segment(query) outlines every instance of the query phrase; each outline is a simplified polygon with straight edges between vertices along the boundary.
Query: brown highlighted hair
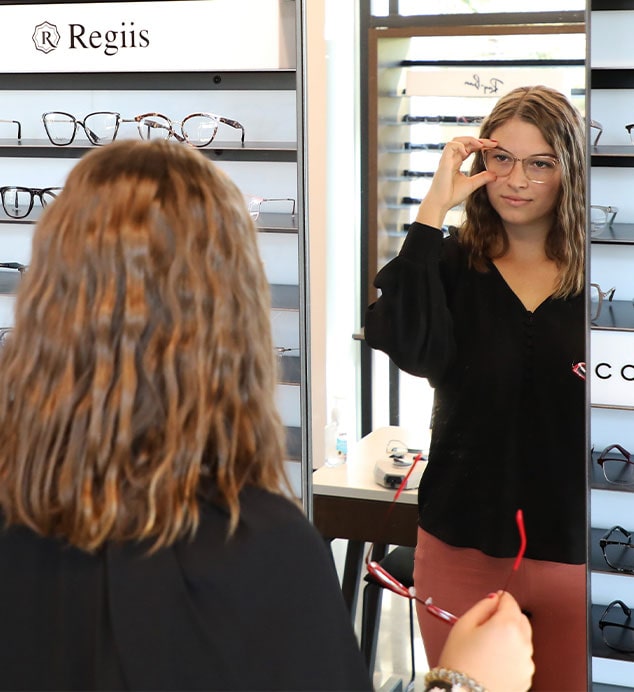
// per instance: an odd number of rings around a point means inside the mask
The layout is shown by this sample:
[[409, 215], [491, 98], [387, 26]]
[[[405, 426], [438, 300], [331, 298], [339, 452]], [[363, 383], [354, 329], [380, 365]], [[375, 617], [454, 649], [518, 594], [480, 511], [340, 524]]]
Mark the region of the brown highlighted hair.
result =
[[[545, 86], [518, 87], [501, 97], [481, 126], [480, 137], [489, 138], [492, 132], [514, 117], [538, 128], [545, 140], [553, 149], [561, 167], [561, 190], [553, 225], [546, 240], [547, 257], [557, 262], [560, 269], [559, 282], [553, 297], [569, 297], [582, 293], [584, 285], [586, 212], [585, 207], [586, 182], [585, 161], [585, 138], [583, 121], [578, 111], [560, 92]], [[473, 264], [477, 269], [484, 270], [487, 258], [503, 255], [508, 247], [508, 240], [501, 219], [490, 203], [485, 186], [472, 193], [466, 202], [466, 220], [460, 231], [461, 241], [470, 251]], [[472, 164], [471, 175], [484, 170], [483, 156], [478, 151]]]
[[124, 141], [92, 151], [75, 166], [58, 198], [47, 208], [35, 230], [31, 262], [16, 299], [15, 329], [0, 351], [0, 507], [7, 523], [25, 524], [42, 535], [62, 537], [81, 549], [93, 551], [108, 541], [151, 539], [153, 550], [196, 532], [201, 496], [213, 497], [229, 509], [232, 530], [239, 519], [239, 492], [246, 484], [291, 495], [283, 467], [283, 429], [275, 405], [276, 362], [270, 328], [270, 298], [253, 223], [238, 188], [199, 152], [178, 143]]

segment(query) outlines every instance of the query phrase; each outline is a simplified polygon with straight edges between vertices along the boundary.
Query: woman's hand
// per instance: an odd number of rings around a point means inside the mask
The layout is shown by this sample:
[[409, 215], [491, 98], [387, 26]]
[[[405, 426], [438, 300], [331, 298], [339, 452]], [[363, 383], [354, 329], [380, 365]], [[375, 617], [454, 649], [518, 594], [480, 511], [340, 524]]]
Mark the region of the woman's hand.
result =
[[489, 139], [478, 139], [471, 137], [456, 137], [446, 144], [441, 155], [438, 168], [432, 180], [429, 191], [419, 206], [416, 221], [438, 228], [442, 226], [446, 213], [453, 207], [461, 203], [472, 193], [480, 187], [496, 179], [495, 174], [483, 171], [473, 176], [469, 176], [459, 170], [463, 163], [473, 152], [496, 146], [497, 142]]
[[531, 625], [511, 594], [500, 591], [480, 601], [464, 614], [452, 628], [440, 657], [439, 666], [458, 671], [470, 677], [485, 687], [488, 692], [526, 692], [530, 687], [534, 669]]

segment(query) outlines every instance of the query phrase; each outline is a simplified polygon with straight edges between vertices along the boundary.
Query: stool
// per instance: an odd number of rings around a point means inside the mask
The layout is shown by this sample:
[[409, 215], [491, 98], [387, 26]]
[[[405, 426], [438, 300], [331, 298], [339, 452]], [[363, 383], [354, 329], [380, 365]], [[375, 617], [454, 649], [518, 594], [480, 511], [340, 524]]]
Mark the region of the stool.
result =
[[[375, 663], [383, 586], [370, 575], [366, 574], [364, 578], [367, 583], [363, 592], [363, 597], [361, 631], [361, 649], [371, 675], [373, 674]], [[390, 574], [407, 587], [413, 587], [414, 547], [404, 546], [397, 546], [378, 562]], [[410, 686], [415, 676], [414, 637], [414, 608], [413, 599], [409, 599], [410, 631], [411, 677]]]

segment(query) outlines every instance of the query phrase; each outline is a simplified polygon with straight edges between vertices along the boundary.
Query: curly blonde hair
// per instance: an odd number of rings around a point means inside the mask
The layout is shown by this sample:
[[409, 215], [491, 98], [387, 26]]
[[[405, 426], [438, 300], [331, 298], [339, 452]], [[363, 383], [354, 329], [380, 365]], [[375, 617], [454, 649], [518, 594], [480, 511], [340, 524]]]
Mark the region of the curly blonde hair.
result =
[[201, 494], [228, 507], [233, 531], [239, 519], [239, 492], [245, 484], [291, 495], [284, 469], [284, 432], [275, 406], [276, 362], [271, 334], [269, 289], [257, 246], [256, 232], [238, 188], [200, 153], [186, 146], [163, 142], [115, 142], [88, 154], [73, 168], [59, 197], [45, 211], [35, 231], [31, 263], [16, 298], [15, 329], [0, 352], [0, 504], [6, 523], [23, 523], [42, 535], [62, 537], [83, 550], [94, 551], [108, 541], [151, 539], [152, 551], [196, 532]]
[[[553, 225], [546, 239], [546, 255], [558, 264], [560, 270], [558, 284], [553, 297], [562, 298], [575, 296], [584, 291], [586, 207], [585, 131], [582, 118], [578, 111], [560, 92], [545, 86], [529, 86], [514, 89], [499, 100], [483, 123], [480, 132], [480, 138], [489, 138], [492, 132], [514, 117], [538, 128], [547, 143], [553, 148], [561, 166], [561, 190]], [[472, 263], [479, 270], [484, 271], [487, 258], [502, 255], [508, 248], [508, 240], [501, 219], [490, 203], [485, 187], [481, 187], [466, 200], [466, 220], [460, 230], [460, 240], [469, 250]], [[478, 151], [472, 164], [471, 175], [484, 170], [483, 155]]]

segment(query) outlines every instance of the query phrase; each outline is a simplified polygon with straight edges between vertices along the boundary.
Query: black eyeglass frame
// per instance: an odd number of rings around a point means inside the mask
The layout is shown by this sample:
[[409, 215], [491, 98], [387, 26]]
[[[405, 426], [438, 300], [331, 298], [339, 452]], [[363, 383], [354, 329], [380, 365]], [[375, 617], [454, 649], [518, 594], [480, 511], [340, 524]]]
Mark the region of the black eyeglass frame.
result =
[[630, 626], [630, 625], [606, 621], [606, 618], [609, 612], [617, 606], [621, 608], [628, 620], [630, 620], [632, 615], [631, 609], [622, 601], [617, 599], [612, 601], [606, 608], [599, 619], [598, 626], [601, 632], [604, 643], [611, 649], [624, 653], [634, 653], [634, 645], [630, 648], [626, 649], [620, 648], [609, 643], [605, 634], [605, 628], [609, 626], [616, 627], [634, 632], [634, 626]]
[[592, 142], [592, 146], [597, 146], [599, 140], [603, 132], [603, 127], [601, 123], [595, 120], [590, 120], [590, 128], [593, 129], [598, 130], [598, 133]]
[[[599, 542], [605, 562], [612, 569], [618, 572], [630, 574], [634, 573], [634, 568], [626, 568], [612, 563], [606, 553], [606, 546], [615, 545], [628, 549], [634, 549], [634, 544], [632, 544], [632, 533], [617, 525], [611, 528], [600, 538]], [[617, 533], [618, 531], [625, 537], [626, 541], [618, 540], [611, 540], [612, 535]]]
[[[616, 461], [634, 466], [634, 461], [632, 461], [632, 456], [628, 450], [618, 444], [612, 444], [605, 448], [599, 455], [596, 462], [601, 466], [606, 482], [607, 482], [613, 485], [633, 485], [634, 483], [621, 483], [609, 479], [606, 473], [604, 465], [606, 461]], [[609, 459], [605, 457], [612, 449], [616, 449], [625, 457], [621, 459], [615, 459], [613, 458]]]
[[[0, 201], [5, 214], [9, 217], [15, 219], [22, 219], [28, 217], [33, 208], [35, 198], [38, 197], [42, 207], [46, 207], [49, 202], [45, 201], [44, 193], [48, 193], [56, 199], [58, 193], [64, 188], [60, 187], [32, 188], [22, 186], [2, 186], [0, 189]], [[12, 190], [29, 194], [30, 198], [27, 211], [18, 215], [14, 211], [9, 211], [5, 198], [6, 193]]]
[[12, 123], [17, 125], [18, 134], [17, 135], [17, 141], [21, 141], [22, 137], [22, 126], [20, 121], [7, 119], [0, 119], [0, 123]]

